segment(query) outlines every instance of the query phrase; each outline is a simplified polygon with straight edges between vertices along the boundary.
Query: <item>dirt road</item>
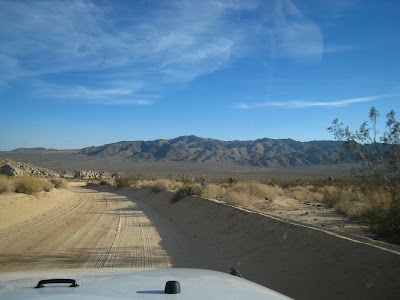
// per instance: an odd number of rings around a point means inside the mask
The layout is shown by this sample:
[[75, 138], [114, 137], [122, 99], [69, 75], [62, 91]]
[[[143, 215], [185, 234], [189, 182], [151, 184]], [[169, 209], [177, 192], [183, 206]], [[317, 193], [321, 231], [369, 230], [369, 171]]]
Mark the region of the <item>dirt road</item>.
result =
[[76, 185], [71, 187], [68, 191], [55, 191], [43, 197], [35, 198], [31, 196], [25, 196], [34, 200], [19, 207], [14, 207], [14, 211], [2, 216], [0, 223], [0, 271], [13, 271], [31, 269], [73, 268], [122, 267], [171, 267], [169, 257], [160, 245], [160, 236], [143, 211], [137, 210], [134, 202], [128, 201], [125, 197], [114, 194], [89, 190]]
[[23, 195], [0, 195], [0, 271], [8, 271], [61, 268], [133, 267], [178, 267], [201, 268], [229, 272], [231, 267], [238, 268], [245, 278], [297, 299], [400, 299], [400, 294], [400, 246], [375, 245], [327, 233], [322, 230], [227, 205], [193, 196], [188, 197], [174, 204], [169, 204], [170, 192], [155, 193], [138, 189], [121, 189], [105, 186], [86, 187], [75, 185], [66, 190], [54, 190], [39, 197]]

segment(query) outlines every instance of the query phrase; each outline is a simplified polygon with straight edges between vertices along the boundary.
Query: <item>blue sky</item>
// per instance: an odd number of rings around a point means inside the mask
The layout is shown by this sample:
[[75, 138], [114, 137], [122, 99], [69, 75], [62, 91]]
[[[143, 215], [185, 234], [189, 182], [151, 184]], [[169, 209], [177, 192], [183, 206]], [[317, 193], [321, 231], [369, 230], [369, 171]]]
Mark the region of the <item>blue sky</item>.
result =
[[366, 119], [370, 107], [375, 106], [383, 116], [392, 109], [400, 113], [400, 3], [396, 1], [365, 0], [299, 1], [280, 0], [262, 1], [224, 1], [220, 0], [184, 1], [36, 1], [0, 0], [0, 150], [11, 150], [19, 147], [78, 148], [126, 140], [148, 140], [194, 134], [199, 136], [227, 140], [247, 140], [261, 138], [290, 138], [301, 141], [333, 139], [326, 129], [336, 117], [355, 129]]

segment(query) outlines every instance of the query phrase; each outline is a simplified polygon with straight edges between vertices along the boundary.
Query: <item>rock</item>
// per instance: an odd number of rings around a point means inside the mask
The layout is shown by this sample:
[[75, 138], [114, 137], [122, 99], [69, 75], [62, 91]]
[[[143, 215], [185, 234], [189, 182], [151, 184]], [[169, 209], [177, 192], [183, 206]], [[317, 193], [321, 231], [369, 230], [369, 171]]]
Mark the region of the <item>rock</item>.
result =
[[1, 173], [8, 176], [19, 176], [24, 175], [24, 173], [20, 168], [13, 166], [10, 164], [4, 164], [0, 169], [0, 173]]
[[60, 177], [60, 175], [52, 170], [40, 167], [35, 166], [29, 163], [17, 162], [12, 160], [6, 159], [0, 159], [0, 173], [10, 176], [27, 176], [50, 177]]
[[67, 178], [71, 179], [74, 178], [74, 173], [68, 171], [64, 171], [61, 175], [62, 178]]
[[73, 174], [73, 178], [86, 179], [96, 179], [101, 180], [108, 179], [112, 179], [111, 175], [110, 174], [106, 172], [102, 172], [90, 170], [75, 170]]

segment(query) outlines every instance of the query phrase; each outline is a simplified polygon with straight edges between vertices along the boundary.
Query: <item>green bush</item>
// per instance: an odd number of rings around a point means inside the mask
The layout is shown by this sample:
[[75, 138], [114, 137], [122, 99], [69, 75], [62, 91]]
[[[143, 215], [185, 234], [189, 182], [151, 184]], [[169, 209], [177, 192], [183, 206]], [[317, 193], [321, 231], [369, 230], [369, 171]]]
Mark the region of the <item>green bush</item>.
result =
[[228, 179], [228, 183], [231, 185], [235, 185], [233, 184], [237, 183], [237, 179], [234, 177], [229, 177]]

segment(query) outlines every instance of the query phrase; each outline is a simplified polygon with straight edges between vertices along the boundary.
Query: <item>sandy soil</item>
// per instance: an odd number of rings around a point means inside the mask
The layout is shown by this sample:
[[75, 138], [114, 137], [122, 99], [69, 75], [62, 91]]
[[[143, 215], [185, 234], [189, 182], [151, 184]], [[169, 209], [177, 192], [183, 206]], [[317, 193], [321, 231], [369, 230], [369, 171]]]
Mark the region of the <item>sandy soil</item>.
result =
[[[0, 196], [0, 271], [11, 271], [33, 269], [117, 267], [185, 267], [203, 268], [227, 272], [233, 267], [238, 268], [244, 277], [297, 299], [400, 299], [400, 293], [400, 248], [335, 232], [325, 220], [326, 226], [285, 219], [290, 215], [280, 216], [278, 207], [275, 216], [239, 208], [193, 196], [184, 199], [174, 204], [169, 203], [170, 192], [152, 193], [146, 190], [121, 189], [105, 186], [84, 187], [75, 185], [66, 190], [56, 191], [35, 197], [31, 196]], [[292, 213], [301, 217], [304, 212], [293, 207]], [[303, 204], [314, 211], [313, 204]], [[311, 211], [303, 216], [318, 214]]]
[[73, 185], [67, 190], [57, 190], [37, 196], [19, 195], [0, 195], [0, 271], [13, 271], [31, 269], [117, 267], [171, 267], [169, 258], [160, 245], [160, 237], [145, 214], [136, 208], [135, 204], [120, 196], [110, 193], [87, 190], [77, 185]]
[[294, 221], [305, 225], [309, 225], [314, 228], [319, 228], [325, 231], [334, 232], [341, 235], [351, 235], [352, 237], [364, 240], [369, 240], [373, 244], [379, 237], [368, 230], [368, 226], [352, 221], [343, 215], [338, 213], [335, 209], [327, 206], [321, 202], [315, 201], [302, 202], [292, 198], [283, 197], [270, 201], [266, 201], [258, 203], [255, 210], [259, 211], [268, 215], [277, 217], [283, 220]]

